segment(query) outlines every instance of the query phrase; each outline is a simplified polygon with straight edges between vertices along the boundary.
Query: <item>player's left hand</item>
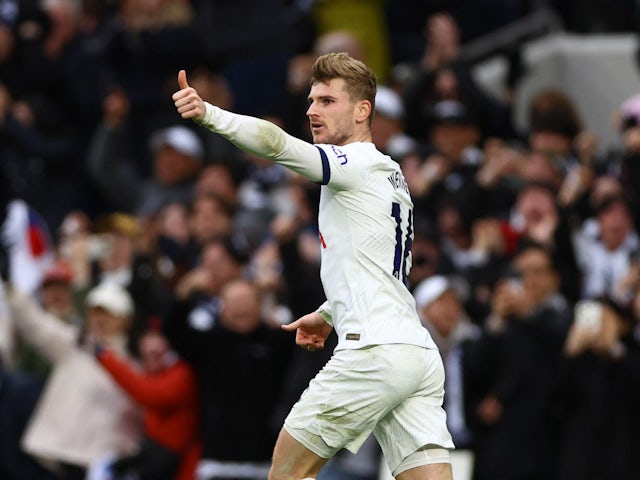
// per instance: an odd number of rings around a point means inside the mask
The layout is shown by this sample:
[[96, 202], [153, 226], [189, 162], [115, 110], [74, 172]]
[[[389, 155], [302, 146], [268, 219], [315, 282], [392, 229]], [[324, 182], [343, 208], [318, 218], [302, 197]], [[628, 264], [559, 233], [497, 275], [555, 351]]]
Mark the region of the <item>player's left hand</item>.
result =
[[287, 331], [296, 331], [296, 344], [309, 351], [316, 351], [324, 348], [325, 341], [331, 332], [333, 328], [323, 320], [319, 313], [313, 312], [299, 318], [295, 321], [281, 327]]

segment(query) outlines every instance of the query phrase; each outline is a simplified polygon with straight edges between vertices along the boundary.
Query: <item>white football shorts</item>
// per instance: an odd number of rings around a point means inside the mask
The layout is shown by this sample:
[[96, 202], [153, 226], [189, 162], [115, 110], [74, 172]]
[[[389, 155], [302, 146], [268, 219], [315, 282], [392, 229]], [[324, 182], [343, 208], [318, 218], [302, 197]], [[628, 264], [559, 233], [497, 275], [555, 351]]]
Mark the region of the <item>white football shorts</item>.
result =
[[446, 414], [442, 407], [444, 391], [444, 369], [439, 351], [406, 344], [387, 344], [352, 350], [339, 350], [311, 382], [285, 420], [285, 428], [290, 435], [322, 458], [331, 458], [339, 449], [346, 448], [355, 454], [372, 431], [379, 442], [391, 471], [395, 471], [405, 458], [424, 447], [454, 449], [451, 436], [446, 426]]

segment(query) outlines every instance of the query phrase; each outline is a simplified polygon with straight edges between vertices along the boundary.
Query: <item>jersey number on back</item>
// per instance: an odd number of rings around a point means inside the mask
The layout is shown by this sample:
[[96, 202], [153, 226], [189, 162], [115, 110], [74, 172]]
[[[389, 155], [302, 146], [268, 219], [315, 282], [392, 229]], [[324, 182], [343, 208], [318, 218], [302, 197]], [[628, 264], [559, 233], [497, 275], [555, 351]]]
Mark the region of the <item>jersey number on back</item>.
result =
[[412, 223], [413, 217], [411, 208], [408, 211], [406, 232], [403, 235], [402, 222], [402, 216], [401, 207], [399, 203], [393, 201], [391, 215], [395, 220], [396, 224], [395, 235], [396, 239], [393, 268], [393, 276], [401, 280], [406, 286], [408, 273], [407, 258], [411, 252], [413, 237]]

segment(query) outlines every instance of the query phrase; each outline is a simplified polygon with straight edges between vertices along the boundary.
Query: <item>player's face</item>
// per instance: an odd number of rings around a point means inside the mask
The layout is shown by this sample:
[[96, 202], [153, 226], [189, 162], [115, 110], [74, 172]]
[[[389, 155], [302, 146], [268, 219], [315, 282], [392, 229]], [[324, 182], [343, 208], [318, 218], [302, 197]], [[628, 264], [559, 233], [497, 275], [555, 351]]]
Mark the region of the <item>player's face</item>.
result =
[[354, 136], [356, 123], [356, 106], [351, 100], [345, 89], [344, 79], [333, 79], [326, 83], [317, 83], [312, 86], [308, 97], [309, 103], [307, 114], [310, 121], [310, 127], [314, 143], [344, 145]]

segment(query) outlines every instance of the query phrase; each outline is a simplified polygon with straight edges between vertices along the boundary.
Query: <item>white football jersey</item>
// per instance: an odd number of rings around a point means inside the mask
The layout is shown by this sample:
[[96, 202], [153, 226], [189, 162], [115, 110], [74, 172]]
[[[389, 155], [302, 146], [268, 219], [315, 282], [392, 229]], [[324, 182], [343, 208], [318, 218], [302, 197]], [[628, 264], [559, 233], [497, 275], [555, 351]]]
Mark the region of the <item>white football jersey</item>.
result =
[[359, 348], [369, 345], [397, 343], [417, 345], [435, 349], [435, 344], [421, 324], [417, 314], [414, 298], [406, 287], [407, 276], [411, 266], [411, 248], [413, 237], [413, 204], [404, 178], [398, 164], [378, 151], [372, 143], [354, 143], [343, 146], [316, 145], [321, 152], [323, 168], [323, 177], [319, 209], [319, 230], [322, 252], [321, 277], [334, 327], [339, 337], [338, 348]]
[[207, 112], [201, 124], [227, 138], [241, 148], [271, 159], [322, 185], [319, 209], [319, 232], [322, 251], [321, 277], [327, 300], [319, 310], [333, 325], [339, 338], [337, 349], [361, 348], [370, 345], [401, 343], [436, 349], [436, 345], [419, 320], [414, 299], [405, 285], [411, 264], [411, 248], [413, 237], [413, 204], [404, 178], [398, 164], [375, 148], [373, 143], [354, 143], [343, 146], [309, 144], [286, 133], [275, 125], [260, 119], [234, 114], [207, 104]]

